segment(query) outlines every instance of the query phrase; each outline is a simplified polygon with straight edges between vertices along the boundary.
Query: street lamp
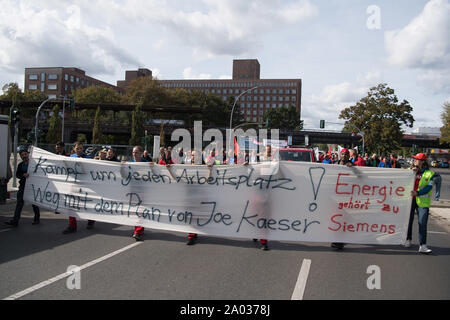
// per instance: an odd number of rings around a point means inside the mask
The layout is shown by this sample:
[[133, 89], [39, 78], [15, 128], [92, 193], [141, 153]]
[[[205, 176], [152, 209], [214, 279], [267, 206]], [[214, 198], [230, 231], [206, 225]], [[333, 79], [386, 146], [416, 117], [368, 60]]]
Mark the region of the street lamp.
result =
[[44, 100], [38, 108], [37, 112], [36, 113], [35, 131], [35, 145], [37, 148], [38, 134], [38, 117], [40, 110], [45, 104], [47, 102], [51, 100], [56, 100], [56, 98], [49, 98], [45, 100]]
[[[250, 91], [255, 89], [259, 87], [260, 86], [257, 86], [253, 87], [244, 91], [236, 97], [235, 98], [234, 104], [233, 104], [230, 117], [230, 127], [229, 125], [230, 131], [230, 135], [228, 143], [229, 143], [230, 143], [231, 139], [231, 132], [233, 131], [232, 126], [232, 120], [235, 106], [240, 97]], [[228, 144], [227, 149], [229, 149], [230, 145]]]

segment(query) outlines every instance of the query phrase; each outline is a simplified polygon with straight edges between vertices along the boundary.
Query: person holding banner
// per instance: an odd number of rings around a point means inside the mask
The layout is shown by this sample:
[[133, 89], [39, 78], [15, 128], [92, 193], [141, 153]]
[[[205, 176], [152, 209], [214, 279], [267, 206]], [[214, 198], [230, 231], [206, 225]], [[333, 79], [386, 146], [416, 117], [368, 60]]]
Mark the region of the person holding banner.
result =
[[412, 157], [414, 160], [414, 169], [416, 172], [416, 176], [414, 190], [410, 192], [413, 199], [411, 207], [407, 236], [405, 247], [410, 247], [412, 238], [412, 225], [416, 211], [418, 215], [419, 233], [419, 253], [429, 254], [433, 251], [426, 246], [427, 238], [427, 225], [431, 201], [433, 182], [435, 175], [435, 173], [429, 169], [427, 161], [427, 155], [423, 153], [418, 153], [417, 155]]
[[[267, 144], [264, 153], [263, 152], [260, 156], [260, 161], [263, 162], [269, 162], [274, 160], [274, 155], [272, 151], [272, 148], [270, 144]], [[268, 245], [268, 240], [266, 239], [261, 239], [259, 240], [260, 244], [260, 249], [264, 250], [265, 251], [269, 250]], [[263, 208], [266, 201], [264, 201], [264, 193], [261, 198], [262, 199], [257, 199], [260, 201], [255, 201]], [[254, 242], [258, 241], [256, 240], [258, 239], [253, 239]]]
[[[81, 142], [77, 141], [76, 141], [73, 146], [73, 152], [70, 157], [81, 158], [89, 158], [84, 152], [83, 144]], [[68, 227], [64, 230], [63, 229], [63, 234], [67, 234], [74, 233], [77, 231], [77, 221], [75, 217], [69, 216], [69, 223]], [[93, 220], [88, 220], [87, 229], [91, 229], [94, 227], [95, 221]]]
[[[4, 223], [13, 227], [17, 227], [20, 219], [21, 214], [24, 204], [24, 200], [23, 200], [25, 188], [26, 180], [29, 176], [28, 172], [29, 156], [28, 148], [25, 146], [21, 146], [17, 149], [22, 160], [17, 167], [16, 176], [19, 180], [19, 189], [17, 195], [17, 200], [13, 220]], [[32, 224], [35, 225], [40, 223], [40, 208], [33, 204], [32, 206], [34, 213], [34, 219]]]
[[116, 153], [116, 152], [113, 148], [109, 148], [107, 151], [107, 156], [106, 160], [108, 161], [119, 162], [121, 161], [117, 158]]
[[[350, 167], [351, 167], [354, 165], [350, 159], [350, 153], [348, 149], [344, 148], [342, 149], [341, 150], [341, 159], [338, 164], [343, 165]], [[342, 243], [336, 242], [331, 244], [331, 247], [336, 249], [339, 250], [343, 250], [345, 245], [345, 243]]]
[[[135, 146], [132, 151], [132, 161], [130, 162], [148, 162], [143, 156], [144, 149], [140, 146]], [[140, 226], [135, 226], [133, 235], [131, 236], [137, 241], [142, 241], [142, 239], [144, 232], [144, 227]]]

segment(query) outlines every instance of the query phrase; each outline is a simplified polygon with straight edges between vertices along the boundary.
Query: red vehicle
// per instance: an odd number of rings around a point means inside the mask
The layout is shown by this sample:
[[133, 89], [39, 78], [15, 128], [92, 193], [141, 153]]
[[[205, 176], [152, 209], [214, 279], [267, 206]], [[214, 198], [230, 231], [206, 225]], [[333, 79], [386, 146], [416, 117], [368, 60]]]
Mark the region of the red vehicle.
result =
[[304, 147], [288, 147], [286, 148], [282, 148], [278, 149], [279, 159], [279, 160], [286, 161], [294, 161], [313, 162], [317, 162], [317, 161], [314, 150], [310, 148]]

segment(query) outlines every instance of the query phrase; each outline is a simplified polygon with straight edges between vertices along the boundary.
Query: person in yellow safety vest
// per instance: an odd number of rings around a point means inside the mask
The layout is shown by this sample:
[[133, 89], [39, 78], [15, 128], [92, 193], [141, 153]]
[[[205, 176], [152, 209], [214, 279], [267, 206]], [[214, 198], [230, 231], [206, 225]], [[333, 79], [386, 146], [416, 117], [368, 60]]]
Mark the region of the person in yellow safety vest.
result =
[[426, 246], [427, 238], [427, 225], [432, 192], [433, 180], [435, 173], [429, 169], [427, 161], [427, 155], [423, 153], [419, 153], [415, 156], [413, 156], [414, 162], [414, 169], [416, 172], [416, 178], [414, 188], [414, 190], [410, 192], [413, 198], [411, 209], [406, 244], [405, 242], [405, 247], [411, 247], [412, 231], [412, 226], [414, 219], [415, 212], [417, 211], [418, 215], [419, 233], [419, 253], [429, 254], [433, 251]]

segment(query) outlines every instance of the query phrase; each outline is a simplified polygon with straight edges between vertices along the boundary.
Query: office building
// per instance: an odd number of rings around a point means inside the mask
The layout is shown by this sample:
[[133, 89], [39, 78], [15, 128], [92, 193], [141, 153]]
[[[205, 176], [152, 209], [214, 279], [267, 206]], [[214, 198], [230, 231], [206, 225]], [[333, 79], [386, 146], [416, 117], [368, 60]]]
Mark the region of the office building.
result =
[[86, 88], [92, 86], [102, 86], [113, 89], [120, 93], [124, 93], [123, 89], [86, 75], [84, 70], [71, 67], [67, 68], [63, 67], [41, 67], [37, 68], [25, 68], [25, 90], [39, 90], [44, 93], [50, 98], [55, 98], [63, 96], [67, 96], [73, 93], [76, 88]]
[[[232, 79], [181, 80], [159, 80], [162, 86], [169, 89], [183, 88], [190, 92], [196, 90], [201, 91], [207, 94], [211, 93], [220, 97], [226, 102], [230, 97], [234, 99], [240, 95], [238, 102], [240, 106], [246, 122], [256, 122], [261, 123], [265, 112], [272, 108], [278, 108], [286, 106], [294, 105], [299, 113], [301, 112], [301, 99], [302, 79], [260, 79], [260, 65], [257, 59], [250, 59], [248, 60], [233, 60], [233, 75]], [[257, 88], [245, 93], [244, 92], [255, 87]]]

